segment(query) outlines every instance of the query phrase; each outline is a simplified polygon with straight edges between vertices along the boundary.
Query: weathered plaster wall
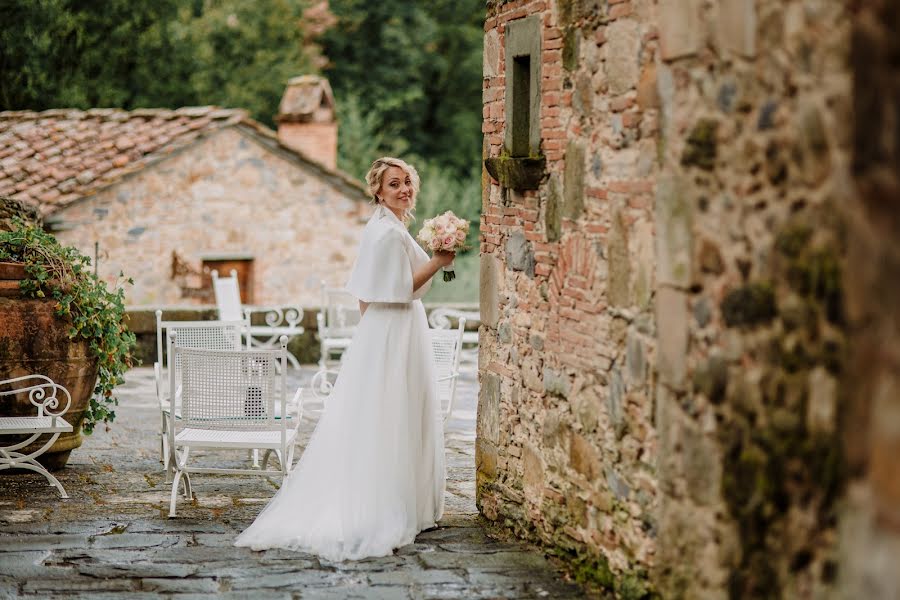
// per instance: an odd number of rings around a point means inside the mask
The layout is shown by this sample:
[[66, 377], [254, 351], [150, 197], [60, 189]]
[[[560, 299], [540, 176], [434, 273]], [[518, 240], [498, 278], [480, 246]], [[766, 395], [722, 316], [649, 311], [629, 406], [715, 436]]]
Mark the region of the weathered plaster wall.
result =
[[95, 240], [100, 242], [100, 276], [112, 282], [120, 271], [135, 279], [135, 286], [125, 288], [128, 304], [187, 304], [171, 275], [172, 251], [198, 268], [204, 254], [245, 253], [254, 257], [255, 304], [290, 303], [317, 305], [320, 297], [319, 282], [322, 278], [332, 285], [343, 285], [355, 258], [356, 246], [370, 206], [357, 195], [352, 197], [295, 160], [270, 151], [236, 128], [228, 128], [185, 150], [53, 215], [68, 228], [58, 233], [59, 239], [93, 257]]

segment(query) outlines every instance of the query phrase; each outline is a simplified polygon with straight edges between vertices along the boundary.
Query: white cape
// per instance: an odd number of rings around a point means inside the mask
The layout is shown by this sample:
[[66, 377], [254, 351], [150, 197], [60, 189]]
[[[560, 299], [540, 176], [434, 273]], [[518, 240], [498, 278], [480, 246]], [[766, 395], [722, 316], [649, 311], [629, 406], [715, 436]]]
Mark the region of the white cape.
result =
[[259, 550], [278, 547], [313, 553], [333, 561], [390, 555], [394, 549], [412, 542], [419, 531], [434, 526], [442, 515], [445, 478], [443, 431], [427, 322], [420, 298], [431, 283], [412, 293], [412, 272], [429, 260], [393, 213], [379, 205], [365, 228], [357, 260], [346, 288], [360, 299], [371, 303], [357, 327], [351, 346], [344, 354], [340, 373], [322, 416], [297, 466], [279, 491], [253, 524], [239, 536], [234, 544]]

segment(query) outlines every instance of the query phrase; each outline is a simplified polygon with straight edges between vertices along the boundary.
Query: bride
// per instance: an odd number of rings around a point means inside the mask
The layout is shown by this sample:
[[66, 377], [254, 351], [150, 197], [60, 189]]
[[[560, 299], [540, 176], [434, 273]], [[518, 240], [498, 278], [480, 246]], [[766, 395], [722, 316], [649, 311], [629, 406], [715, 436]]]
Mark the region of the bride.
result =
[[358, 298], [362, 315], [351, 345], [343, 357], [341, 370], [324, 412], [299, 463], [274, 498], [249, 528], [239, 535], [234, 545], [256, 549], [283, 548], [312, 553], [333, 561], [390, 555], [394, 549], [412, 542], [419, 531], [435, 526], [442, 514], [445, 483], [443, 432], [426, 316], [420, 297], [426, 292], [435, 273], [453, 260], [454, 253], [438, 252], [430, 259], [406, 231], [419, 187], [419, 176], [412, 166], [397, 158], [383, 157], [374, 162], [365, 179], [377, 206], [364, 230], [358, 256], [346, 289]]

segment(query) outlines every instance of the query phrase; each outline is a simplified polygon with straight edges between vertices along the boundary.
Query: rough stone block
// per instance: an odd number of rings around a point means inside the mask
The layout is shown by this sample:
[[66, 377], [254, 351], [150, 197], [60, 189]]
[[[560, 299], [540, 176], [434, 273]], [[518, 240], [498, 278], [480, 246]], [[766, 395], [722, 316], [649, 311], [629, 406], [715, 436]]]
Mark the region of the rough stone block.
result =
[[608, 25], [606, 31], [606, 59], [605, 63], [609, 92], [617, 95], [626, 93], [636, 87], [638, 83], [640, 72], [639, 62], [641, 39], [639, 22], [629, 19], [617, 19]]
[[667, 286], [662, 286], [657, 290], [656, 303], [656, 316], [658, 331], [658, 365], [661, 381], [666, 384], [676, 389], [684, 389], [687, 369], [688, 333], [688, 313], [687, 298], [685, 293]]
[[702, 43], [702, 24], [700, 16], [700, 0], [660, 0], [658, 12], [659, 33], [661, 58], [666, 61], [692, 55], [699, 51]]
[[582, 144], [574, 140], [570, 140], [566, 149], [564, 179], [563, 183], [564, 203], [563, 216], [574, 220], [580, 218], [584, 205], [585, 150]]
[[611, 307], [624, 307], [629, 305], [630, 296], [629, 291], [631, 275], [631, 264], [628, 247], [628, 231], [624, 222], [624, 215], [620, 207], [616, 207], [613, 211], [612, 218], [612, 226], [608, 240], [607, 256], [608, 260], [608, 276], [607, 299]]
[[499, 441], [499, 413], [500, 381], [497, 375], [486, 373], [482, 374], [478, 402], [476, 435], [496, 445]]
[[602, 472], [600, 456], [598, 452], [590, 442], [584, 437], [577, 433], [573, 433], [571, 437], [570, 454], [570, 466], [576, 471], [591, 481], [595, 480]]
[[503, 271], [503, 267], [499, 260], [493, 255], [483, 254], [480, 260], [480, 284], [479, 288], [480, 300], [480, 313], [483, 325], [496, 329], [499, 317], [499, 287]]
[[497, 77], [500, 73], [500, 49], [499, 32], [495, 29], [486, 33], [484, 38], [483, 73], [483, 78]]
[[657, 185], [656, 204], [657, 238], [657, 274], [658, 284], [665, 284], [686, 288], [690, 285], [692, 244], [692, 210], [683, 185], [678, 177], [669, 176], [660, 178]]
[[719, 42], [722, 47], [749, 58], [756, 57], [756, 33], [757, 23], [755, 7], [756, 0], [719, 0], [718, 24], [717, 29]]
[[506, 246], [507, 258], [507, 264], [515, 271], [523, 271], [530, 277], [534, 277], [535, 258], [531, 244], [525, 239], [524, 235], [521, 231], [517, 231], [508, 237]]
[[561, 213], [563, 202], [561, 186], [559, 175], [555, 173], [550, 175], [548, 181], [545, 214], [544, 222], [546, 234], [548, 241], [553, 242], [558, 241], [560, 237], [561, 217]]

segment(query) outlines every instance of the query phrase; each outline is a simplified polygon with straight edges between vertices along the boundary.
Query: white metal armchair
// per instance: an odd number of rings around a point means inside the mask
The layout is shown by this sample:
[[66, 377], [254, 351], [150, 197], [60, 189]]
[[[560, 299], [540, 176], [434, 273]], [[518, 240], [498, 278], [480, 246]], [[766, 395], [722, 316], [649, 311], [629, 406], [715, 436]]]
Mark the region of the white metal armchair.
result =
[[[173, 476], [169, 517], [176, 517], [176, 503], [180, 484], [186, 498], [193, 498], [190, 474], [199, 473], [254, 475], [270, 475], [266, 468], [272, 452], [278, 457], [282, 482], [291, 471], [298, 426], [302, 417], [302, 400], [300, 388], [294, 395], [296, 414], [294, 419], [277, 418], [287, 414], [286, 350], [287, 336], [280, 337], [278, 349], [224, 350], [207, 350], [178, 347], [177, 332], [169, 332], [169, 347], [180, 367], [177, 377], [171, 378], [169, 391], [172, 398], [179, 387], [181, 391], [182, 418], [175, 419], [174, 411], [170, 411], [167, 435], [171, 449], [166, 466]], [[260, 469], [250, 469], [192, 466], [189, 462], [193, 449], [266, 449]]]
[[[250, 325], [248, 332], [250, 346], [261, 348], [276, 348], [280, 336], [294, 337], [304, 334], [304, 329], [300, 324], [303, 318], [303, 310], [298, 306], [267, 307], [261, 306], [241, 306], [240, 292], [236, 270], [232, 270], [229, 277], [219, 277], [217, 270], [211, 272], [214, 293], [220, 320], [231, 321], [246, 319], [252, 323], [253, 313], [264, 313], [265, 325]], [[288, 360], [297, 370], [301, 367], [293, 355], [288, 353]]]
[[[429, 323], [433, 328], [440, 329], [450, 329], [454, 319], [460, 319], [464, 321], [473, 320], [479, 320], [480, 316], [478, 311], [466, 311], [444, 307], [440, 307], [431, 311], [428, 318]], [[468, 347], [461, 349], [461, 360], [470, 363], [477, 363], [479, 336], [479, 331], [473, 331], [469, 332], [463, 332], [462, 344]]]
[[180, 364], [178, 358], [170, 353], [163, 354], [164, 342], [170, 333], [176, 334], [179, 346], [188, 348], [214, 350], [241, 350], [243, 346], [243, 338], [248, 335], [249, 321], [244, 318], [228, 321], [163, 321], [163, 310], [156, 310], [157, 334], [157, 361], [154, 366], [157, 394], [160, 410], [160, 462], [167, 466], [169, 452], [167, 428], [174, 398], [175, 418], [180, 420], [180, 389], [176, 389], [176, 396], [169, 396], [170, 384], [172, 380], [180, 380]]
[[320, 369], [325, 369], [333, 353], [337, 351], [343, 353], [350, 345], [356, 327], [360, 320], [361, 316], [357, 299], [346, 291], [340, 289], [328, 287], [323, 280], [322, 284], [322, 304], [317, 317], [318, 334], [320, 339], [320, 356], [319, 365]]
[[456, 394], [457, 382], [460, 373], [459, 368], [461, 350], [466, 319], [461, 317], [456, 329], [430, 329], [438, 387], [438, 393], [441, 403], [441, 408], [444, 422], [448, 421], [452, 415]]

